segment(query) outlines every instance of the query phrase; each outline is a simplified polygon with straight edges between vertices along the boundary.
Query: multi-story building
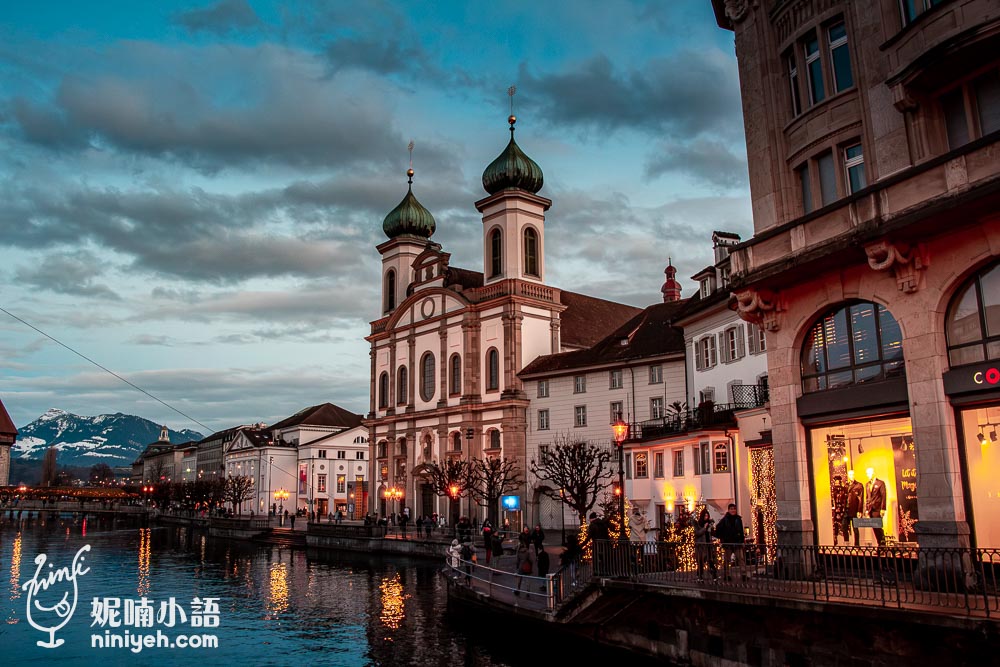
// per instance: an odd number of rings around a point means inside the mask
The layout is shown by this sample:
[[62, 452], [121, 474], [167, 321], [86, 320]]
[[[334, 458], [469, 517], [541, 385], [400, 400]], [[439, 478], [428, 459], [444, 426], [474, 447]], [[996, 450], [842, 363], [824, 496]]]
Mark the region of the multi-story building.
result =
[[216, 432], [198, 442], [197, 462], [198, 466], [198, 479], [211, 481], [224, 478], [225, 474], [224, 457], [224, 451], [236, 436], [239, 429], [245, 426], [238, 426]]
[[10, 468], [10, 451], [17, 437], [17, 430], [1, 400], [0, 403], [0, 486], [5, 486], [9, 484]]
[[[474, 204], [482, 216], [483, 273], [451, 267], [449, 254], [430, 238], [435, 229], [434, 217], [416, 200], [411, 187], [402, 201], [382, 221], [388, 240], [377, 248], [382, 258], [382, 317], [371, 324], [371, 404], [367, 424], [373, 452], [371, 474], [376, 483], [371, 509], [383, 513], [410, 506], [413, 514], [456, 516], [460, 509], [436, 497], [427, 479], [427, 465], [450, 457], [475, 458], [504, 456], [514, 461], [521, 474], [525, 472], [528, 399], [517, 372], [537, 356], [589, 346], [639, 312], [634, 308], [564, 291], [545, 284], [545, 213], [553, 202], [537, 194], [544, 183], [541, 168], [523, 153], [513, 139], [514, 117], [510, 117], [511, 139], [504, 151], [485, 169], [482, 180], [488, 196]], [[483, 516], [483, 511], [465, 504], [460, 513]], [[391, 489], [403, 497], [389, 506], [386, 494]]]
[[[252, 480], [253, 490], [249, 497], [236, 508], [240, 513], [267, 513], [273, 504], [280, 505], [283, 510], [295, 511], [297, 507], [296, 500], [298, 461], [298, 453], [296, 444], [275, 439], [265, 424], [260, 423], [247, 426], [237, 427], [227, 443], [224, 453], [224, 479], [230, 477], [247, 477]], [[288, 500], [280, 499], [273, 494], [279, 490], [288, 491]]]
[[133, 464], [132, 482], [140, 484], [145, 483], [169, 483], [181, 480], [179, 473], [184, 452], [191, 447], [198, 445], [194, 441], [177, 444], [170, 443], [168, 430], [166, 426], [162, 426], [158, 440], [147, 445]]
[[180, 452], [180, 456], [177, 471], [177, 481], [186, 482], [195, 482], [198, 478], [198, 463], [197, 459], [198, 449], [198, 442], [194, 441], [178, 445], [174, 448]]
[[[995, 437], [1000, 416], [1000, 156], [1000, 5], [990, 0], [788, 0], [769, 2], [712, 0], [719, 26], [735, 32], [750, 171], [754, 237], [731, 248], [731, 282], [743, 318], [765, 329], [780, 542], [831, 544], [839, 537], [872, 544], [895, 541], [930, 546], [1000, 547], [1000, 495], [996, 494], [1000, 453]], [[861, 485], [865, 523], [856, 538], [849, 524], [837, 521], [841, 485]]]

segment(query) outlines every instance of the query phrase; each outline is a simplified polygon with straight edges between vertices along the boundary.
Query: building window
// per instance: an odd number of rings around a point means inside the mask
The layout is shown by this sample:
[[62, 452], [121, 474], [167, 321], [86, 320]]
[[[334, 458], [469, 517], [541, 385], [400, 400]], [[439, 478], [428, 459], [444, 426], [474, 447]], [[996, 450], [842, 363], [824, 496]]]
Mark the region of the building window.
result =
[[337, 475], [336, 488], [336, 493], [341, 494], [345, 493], [346, 481], [346, 475]]
[[836, 175], [834, 163], [833, 152], [827, 151], [818, 157], [816, 161], [820, 180], [820, 187], [821, 205], [825, 206], [834, 202], [837, 198], [837, 194]]
[[903, 24], [907, 25], [916, 19], [916, 17], [929, 9], [942, 3], [946, 0], [900, 0], [900, 7]]
[[610, 403], [610, 423], [614, 424], [618, 420], [623, 418], [623, 401], [614, 401]]
[[949, 358], [949, 362], [952, 367], [992, 360], [1000, 358], [1000, 263], [995, 263], [975, 274], [969, 282], [957, 291], [948, 308], [945, 327]]
[[705, 370], [714, 367], [717, 363], [715, 335], [708, 335], [699, 340], [695, 345], [696, 370]]
[[708, 297], [712, 292], [710, 280], [706, 278], [700, 281], [699, 286], [700, 297], [703, 299]]
[[424, 354], [421, 360], [421, 398], [425, 401], [431, 401], [435, 394], [435, 359], [433, 354], [428, 352]]
[[723, 362], [729, 363], [745, 357], [745, 349], [742, 326], [735, 326], [725, 330], [723, 337], [725, 345], [723, 351]]
[[327, 450], [318, 450], [317, 457], [323, 459], [327, 458]]
[[385, 285], [385, 307], [384, 312], [389, 312], [395, 308], [396, 282], [396, 275], [394, 270], [390, 269], [386, 274]]
[[659, 419], [664, 417], [664, 397], [652, 397], [650, 400], [650, 419]]
[[802, 349], [801, 366], [804, 393], [833, 389], [904, 375], [904, 367], [900, 328], [890, 312], [883, 306], [868, 302], [840, 306], [821, 317], [810, 329]]
[[655, 452], [654, 455], [654, 478], [664, 478], [664, 452]]
[[407, 371], [406, 366], [399, 368], [398, 372], [397, 393], [397, 404], [407, 404], [407, 390], [408, 386]]
[[489, 432], [489, 448], [495, 450], [501, 448], [501, 435], [499, 430], [495, 429], [491, 429]]
[[545, 398], [549, 396], [549, 380], [539, 380], [537, 384], [537, 398]]
[[624, 466], [625, 474], [626, 479], [632, 479], [632, 454], [627, 452], [624, 456], [625, 460]]
[[382, 441], [377, 444], [377, 458], [386, 458], [388, 455], [388, 444], [386, 441]]
[[663, 382], [662, 371], [662, 365], [657, 364], [649, 366], [649, 384], [660, 384]]
[[487, 390], [499, 390], [499, 356], [498, 352], [495, 348], [491, 348], [487, 353]]
[[719, 442], [714, 444], [714, 472], [719, 473], [724, 473], [729, 471], [729, 456], [728, 447], [726, 443]]
[[635, 471], [635, 478], [640, 479], [648, 477], [648, 452], [636, 452], [634, 457]]
[[852, 194], [861, 190], [866, 186], [865, 172], [862, 148], [861, 143], [846, 147], [844, 150], [844, 162], [848, 194]]
[[699, 391], [699, 400], [700, 404], [713, 403], [715, 398], [714, 391], [714, 387], [706, 387]]
[[574, 423], [575, 427], [583, 427], [587, 426], [587, 410], [586, 406], [576, 406], [574, 410], [575, 416]]
[[524, 271], [526, 275], [539, 276], [538, 263], [538, 239], [536, 231], [530, 227], [525, 229], [523, 234], [524, 246]]
[[407, 456], [407, 443], [406, 438], [399, 438], [397, 442], [397, 456], [403, 457]]
[[388, 398], [389, 388], [389, 377], [387, 372], [382, 372], [379, 378], [378, 391], [379, 392], [378, 399], [378, 404], [379, 408], [384, 409], [388, 407], [389, 397]]
[[549, 410], [545, 409], [546, 410], [538, 410], [538, 430], [547, 430], [550, 428], [549, 415]]
[[574, 393], [586, 393], [586, 376], [574, 376]]
[[327, 489], [326, 487], [327, 483], [327, 474], [317, 474], [317, 492], [321, 493], [325, 493]]
[[804, 215], [814, 211], [814, 206], [811, 191], [811, 185], [808, 165], [805, 164], [796, 170], [800, 184]]
[[835, 92], [840, 92], [853, 86], [853, 80], [846, 28], [844, 23], [840, 22], [830, 27], [828, 31], [829, 44], [833, 74], [833, 81]]
[[823, 83], [822, 66], [820, 56], [819, 41], [814, 33], [803, 44], [805, 59], [810, 105], [814, 105], [822, 101], [825, 97], [825, 92]]
[[462, 393], [462, 370], [461, 357], [457, 354], [453, 354], [450, 361], [450, 395], [458, 395]]
[[338, 450], [336, 458], [341, 460], [346, 459], [346, 451], [342, 450]]
[[491, 260], [490, 267], [490, 278], [497, 277], [502, 274], [502, 232], [498, 229], [494, 229], [490, 235], [490, 256]]
[[462, 451], [462, 437], [460, 431], [453, 431], [450, 437], [451, 447], [452, 451]]
[[673, 477], [684, 477], [684, 449], [677, 449], [673, 451]]
[[365, 452], [363, 451], [357, 451], [356, 454], [356, 460], [364, 460], [365, 458]]
[[949, 148], [955, 149], [971, 141], [996, 131], [1000, 130], [1000, 70], [993, 68], [985, 73], [946, 92], [939, 97], [944, 118]]
[[801, 114], [802, 109], [797, 64], [794, 52], [789, 52], [785, 57], [790, 89], [791, 108], [793, 117]]
[[756, 324], [746, 323], [746, 332], [749, 343], [750, 353], [754, 355], [760, 354], [766, 352], [766, 340], [763, 328]]
[[712, 470], [712, 450], [709, 442], [703, 442], [698, 445], [694, 446], [695, 470], [695, 475], [710, 474]]
[[618, 369], [609, 371], [609, 389], [621, 389], [623, 385], [623, 375], [622, 370]]
[[433, 440], [431, 435], [425, 435], [423, 439], [422, 454], [424, 460], [427, 461], [432, 459], [433, 451]]

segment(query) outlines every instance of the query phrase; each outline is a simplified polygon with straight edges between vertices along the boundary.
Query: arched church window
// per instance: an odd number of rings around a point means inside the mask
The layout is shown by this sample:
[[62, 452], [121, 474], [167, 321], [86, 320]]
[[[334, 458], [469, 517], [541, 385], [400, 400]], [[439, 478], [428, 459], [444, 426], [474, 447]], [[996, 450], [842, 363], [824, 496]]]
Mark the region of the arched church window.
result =
[[524, 265], [524, 271], [526, 275], [539, 276], [538, 265], [538, 239], [536, 231], [531, 228], [526, 228], [523, 235]]
[[435, 362], [434, 355], [429, 352], [424, 354], [421, 360], [421, 398], [425, 401], [431, 401], [435, 393]]
[[991, 360], [1000, 359], [1000, 262], [996, 262], [978, 272], [956, 292], [948, 308], [945, 326], [950, 366], [958, 366]]
[[397, 404], [405, 404], [408, 402], [407, 397], [408, 379], [406, 366], [401, 366], [398, 372], [397, 397]]
[[489, 436], [489, 449], [499, 449], [501, 446], [501, 435], [499, 430], [495, 429], [491, 429], [488, 434]]
[[803, 344], [801, 359], [803, 391], [807, 393], [872, 382], [899, 376], [905, 374], [900, 328], [893, 316], [884, 306], [869, 302], [856, 302], [837, 306], [818, 319], [811, 328]]
[[450, 360], [450, 394], [455, 395], [460, 394], [462, 390], [462, 370], [461, 357], [457, 354], [453, 354]]
[[490, 278], [502, 275], [502, 234], [500, 229], [494, 229], [490, 235]]
[[424, 436], [423, 443], [423, 459], [426, 461], [431, 460], [432, 456], [432, 436], [428, 434]]
[[395, 307], [396, 275], [394, 270], [390, 269], [386, 274], [385, 285], [385, 312], [392, 311]]
[[389, 391], [389, 377], [387, 372], [383, 372], [379, 377], [378, 392], [378, 406], [383, 409], [387, 407], [389, 399], [388, 397]]
[[496, 348], [491, 348], [487, 353], [487, 390], [495, 390], [499, 389], [499, 355]]

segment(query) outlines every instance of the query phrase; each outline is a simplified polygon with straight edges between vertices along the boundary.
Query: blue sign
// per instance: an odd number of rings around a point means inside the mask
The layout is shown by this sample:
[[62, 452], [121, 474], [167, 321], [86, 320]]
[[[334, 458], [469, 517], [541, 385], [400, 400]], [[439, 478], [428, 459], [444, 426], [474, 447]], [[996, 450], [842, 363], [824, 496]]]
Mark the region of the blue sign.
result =
[[520, 509], [520, 497], [514, 495], [502, 496], [502, 504], [505, 510], [510, 511], [516, 511]]

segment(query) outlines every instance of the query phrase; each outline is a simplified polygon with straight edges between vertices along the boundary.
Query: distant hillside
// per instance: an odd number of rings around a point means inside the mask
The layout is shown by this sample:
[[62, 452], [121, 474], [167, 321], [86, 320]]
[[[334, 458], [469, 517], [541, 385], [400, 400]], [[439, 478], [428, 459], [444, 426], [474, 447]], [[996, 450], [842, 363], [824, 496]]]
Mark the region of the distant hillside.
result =
[[[17, 460], [41, 460], [48, 446], [56, 446], [58, 453], [57, 461], [59, 465], [81, 466], [88, 467], [101, 462], [113, 467], [130, 465], [147, 444], [156, 441], [159, 437], [161, 426], [154, 422], [141, 417], [119, 413], [89, 417], [76, 415], [57, 409], [51, 409], [29, 424], [19, 428], [18, 438], [11, 451], [11, 458]], [[204, 439], [204, 434], [186, 429], [181, 431], [168, 430], [171, 442], [178, 443]]]

